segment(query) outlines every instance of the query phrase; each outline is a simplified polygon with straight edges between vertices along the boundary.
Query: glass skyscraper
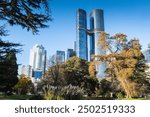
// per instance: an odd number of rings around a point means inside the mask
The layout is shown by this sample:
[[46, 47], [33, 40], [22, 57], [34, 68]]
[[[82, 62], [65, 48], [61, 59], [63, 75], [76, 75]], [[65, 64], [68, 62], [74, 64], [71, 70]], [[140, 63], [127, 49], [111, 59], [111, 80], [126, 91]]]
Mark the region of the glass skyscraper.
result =
[[71, 57], [75, 56], [75, 51], [72, 49], [68, 49], [67, 52], [67, 59], [71, 58]]
[[[87, 27], [87, 23], [86, 12], [84, 10], [80, 9], [78, 9], [77, 12], [77, 25], [76, 29], [77, 34], [76, 43], [76, 53], [77, 57], [78, 57], [82, 59], [88, 60], [88, 54], [89, 54], [89, 58], [91, 61], [91, 56], [94, 55], [102, 55], [106, 54], [106, 52], [102, 50], [98, 44], [98, 42], [99, 36], [102, 31], [104, 31], [104, 21], [103, 10], [99, 9], [97, 9], [93, 10], [90, 14], [90, 28], [88, 31]], [[104, 78], [105, 76], [106, 64], [107, 63], [103, 62], [99, 64], [96, 64], [97, 76], [99, 78]], [[90, 38], [89, 41], [89, 49], [88, 51], [87, 44], [87, 36], [88, 34]], [[89, 50], [89, 53], [88, 52]]]
[[64, 62], [65, 62], [65, 51], [63, 51], [57, 50], [56, 53], [56, 58], [57, 60], [56, 61], [61, 63]]
[[[90, 29], [88, 34], [90, 35], [90, 56], [94, 54], [95, 55], [102, 55], [106, 54], [106, 52], [100, 48], [99, 44], [98, 46], [98, 41], [100, 33], [103, 31], [104, 31], [104, 21], [103, 10], [99, 9], [96, 9], [92, 11], [90, 15]], [[106, 77], [105, 76], [106, 64], [105, 62], [101, 62], [100, 64], [96, 64], [97, 76], [97, 77], [102, 78]]]
[[76, 56], [82, 59], [87, 60], [88, 60], [88, 56], [87, 43], [87, 24], [86, 11], [82, 10], [83, 9], [79, 9], [77, 10], [76, 23]]

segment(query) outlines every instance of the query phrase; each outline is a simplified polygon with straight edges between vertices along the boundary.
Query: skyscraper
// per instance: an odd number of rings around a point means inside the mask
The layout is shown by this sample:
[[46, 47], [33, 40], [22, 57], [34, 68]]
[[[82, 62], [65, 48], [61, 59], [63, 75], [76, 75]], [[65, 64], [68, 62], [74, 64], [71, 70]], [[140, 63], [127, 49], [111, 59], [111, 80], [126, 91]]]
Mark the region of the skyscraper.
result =
[[[88, 58], [88, 53], [90, 57], [89, 58], [90, 59], [91, 59], [91, 55], [101, 55], [106, 54], [106, 52], [98, 46], [98, 42], [99, 36], [102, 31], [104, 31], [104, 21], [103, 10], [99, 9], [96, 9], [91, 12], [90, 17], [90, 27], [89, 31], [87, 28], [87, 24], [86, 11], [82, 10], [83, 9], [79, 9], [77, 10], [76, 29], [77, 34], [76, 41], [76, 56], [82, 59], [88, 60]], [[102, 78], [104, 78], [105, 77], [106, 63], [102, 62], [101, 64], [97, 64], [96, 67], [97, 73], [97, 77]], [[87, 35], [91, 36], [90, 37], [89, 44], [89, 53], [88, 52], [87, 43]]]
[[35, 76], [36, 70], [39, 74], [39, 71], [41, 71], [41, 74], [44, 75], [45, 74], [46, 62], [46, 51], [42, 45], [35, 44], [37, 45], [33, 46], [33, 47], [30, 51], [30, 60], [29, 65], [32, 67], [33, 77], [37, 78]]
[[63, 51], [57, 50], [56, 52], [56, 56], [57, 62], [62, 62], [60, 63], [65, 62], [65, 51]]
[[88, 60], [88, 56], [87, 43], [87, 23], [86, 12], [84, 10], [80, 9], [77, 10], [76, 23], [76, 56], [82, 59]]
[[98, 45], [98, 41], [100, 33], [103, 31], [104, 31], [104, 21], [103, 10], [99, 9], [96, 9], [92, 11], [90, 15], [90, 30], [88, 32], [90, 33], [88, 33], [90, 36], [90, 55], [94, 54], [98, 55], [96, 54], [105, 54], [104, 50], [103, 52], [102, 50]]
[[68, 49], [67, 52], [67, 59], [69, 59], [71, 57], [75, 56], [75, 51], [72, 49]]
[[[103, 10], [99, 9], [96, 9], [92, 11], [90, 15], [90, 30], [88, 30], [88, 34], [90, 35], [90, 56], [94, 54], [95, 55], [103, 55], [107, 53], [101, 48], [100, 47], [98, 44], [98, 42], [99, 36], [102, 31], [104, 31], [104, 21]], [[104, 62], [101, 63], [96, 65], [97, 73], [97, 77], [102, 78], [106, 77], [105, 76], [105, 73], [104, 73], [106, 69], [106, 63]]]

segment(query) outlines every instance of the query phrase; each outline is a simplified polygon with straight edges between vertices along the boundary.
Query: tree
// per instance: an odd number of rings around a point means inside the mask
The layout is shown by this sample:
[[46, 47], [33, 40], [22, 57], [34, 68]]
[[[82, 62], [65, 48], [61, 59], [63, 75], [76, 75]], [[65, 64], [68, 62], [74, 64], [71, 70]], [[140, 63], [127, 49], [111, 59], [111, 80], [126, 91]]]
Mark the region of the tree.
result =
[[65, 65], [65, 68], [64, 73], [66, 81], [68, 85], [70, 84], [74, 86], [79, 86], [84, 85], [81, 83], [83, 83], [87, 76], [89, 76], [88, 67], [88, 62], [84, 60], [77, 57], [73, 57], [69, 59], [65, 62], [64, 67]]
[[[5, 79], [13, 80], [14, 77], [17, 77], [17, 73], [16, 76], [12, 75], [10, 71], [7, 69], [11, 68], [11, 64], [8, 63], [8, 58], [7, 54], [10, 53], [16, 53], [20, 52], [20, 49], [15, 47], [17, 47], [21, 45], [17, 43], [12, 43], [7, 41], [3, 41], [2, 38], [3, 36], [7, 36], [8, 34], [6, 29], [6, 25], [7, 23], [11, 25], [10, 26], [18, 25], [22, 27], [24, 30], [24, 28], [28, 30], [27, 31], [31, 30], [33, 33], [34, 34], [38, 34], [40, 28], [44, 28], [48, 27], [47, 22], [52, 20], [51, 16], [51, 12], [50, 12], [48, 0], [1, 0], [0, 3], [0, 20], [4, 22], [1, 22], [4, 24], [0, 25], [0, 67], [4, 69], [2, 70], [0, 70], [1, 73], [0, 74], [1, 75], [0, 80], [2, 81], [1, 83], [1, 87], [10, 87], [7, 89], [9, 89], [14, 85], [8, 85], [7, 80]], [[16, 82], [16, 80], [15, 80], [12, 82]], [[9, 78], [12, 77], [12, 79]], [[7, 73], [8, 70], [8, 75]]]
[[13, 26], [14, 25], [19, 25], [23, 27], [21, 28], [26, 28], [28, 30], [32, 30], [33, 33], [37, 33], [38, 31], [38, 29], [47, 27], [47, 25], [45, 23], [52, 19], [50, 15], [50, 13], [48, 5], [49, 5], [47, 0], [1, 0], [0, 3], [0, 20], [4, 20], [8, 22], [9, 24]]
[[28, 93], [33, 93], [34, 91], [34, 86], [30, 78], [24, 76], [26, 75], [22, 74], [21, 73], [20, 78], [18, 82], [14, 87], [14, 88], [18, 94], [23, 94], [24, 95]]
[[6, 57], [3, 62], [2, 60], [0, 63], [0, 70], [1, 68], [0, 73], [0, 90], [5, 92], [9, 91], [11, 92], [13, 87], [18, 81], [18, 76], [17, 78], [18, 73], [18, 69], [17, 60], [15, 53], [11, 52], [13, 53], [7, 53]]
[[[37, 34], [40, 28], [43, 28], [47, 27], [46, 22], [47, 22], [52, 20], [50, 11], [49, 9], [49, 5], [47, 0], [1, 0], [0, 3], [0, 20], [2, 20], [4, 24], [0, 26], [0, 56], [2, 56], [5, 52], [6, 51], [13, 52], [11, 51], [19, 52], [17, 51], [19, 50], [14, 48], [21, 45], [20, 44], [10, 43], [11, 42], [2, 41], [1, 37], [3, 36], [7, 36], [8, 34], [6, 29], [5, 29], [6, 27], [5, 23], [7, 23], [11, 25], [11, 26], [18, 25], [22, 26], [22, 28], [26, 28], [28, 30], [32, 30], [33, 34]], [[7, 22], [4, 22], [5, 21]]]
[[2, 62], [6, 57], [7, 53], [17, 53], [21, 52], [21, 49], [19, 48], [17, 48], [21, 46], [21, 44], [17, 43], [11, 43], [7, 41], [2, 41], [0, 38], [0, 61]]
[[[69, 59], [64, 63], [64, 77], [66, 81], [67, 86], [68, 85], [77, 86], [84, 90], [84, 92], [85, 94], [90, 96], [91, 95], [95, 92], [96, 87], [98, 87], [99, 83], [97, 78], [94, 76], [95, 74], [93, 70], [94, 69], [93, 66], [92, 62], [89, 68], [89, 63], [85, 60], [81, 59], [77, 57], [73, 57]], [[88, 75], [90, 75], [89, 72], [91, 69], [91, 77]]]
[[[135, 39], [133, 39], [127, 43], [126, 35], [122, 34], [117, 34], [108, 39], [106, 37], [107, 35], [103, 32], [99, 39], [100, 40], [99, 42], [100, 46], [103, 44], [101, 43], [105, 41], [107, 43], [104, 43], [103, 48], [109, 50], [108, 55], [104, 55], [96, 56], [96, 58], [100, 61], [106, 61], [108, 65], [107, 74], [108, 72], [109, 77], [113, 78], [117, 77], [116, 78], [119, 82], [121, 86], [125, 92], [127, 96], [127, 97], [131, 98], [132, 97], [138, 96], [141, 94], [140, 89], [140, 87], [144, 85], [146, 82], [145, 77], [146, 79], [145, 69], [146, 71], [146, 66], [145, 64], [143, 55], [141, 51], [141, 47], [139, 43], [139, 40]], [[143, 80], [143, 84], [142, 82]], [[139, 81], [141, 82], [138, 82]]]
[[[44, 77], [38, 84], [38, 90], [44, 91], [43, 92], [44, 94], [48, 99], [54, 97], [52, 98], [56, 98], [60, 96], [60, 92], [61, 88], [65, 85], [65, 81], [63, 73], [64, 69], [64, 65], [63, 64], [60, 60], [60, 56], [53, 56], [49, 59], [51, 60], [48, 60], [47, 64], [48, 68]], [[48, 96], [53, 96], [51, 97]]]
[[64, 79], [63, 74], [64, 66], [62, 62], [60, 62], [60, 56], [52, 56], [48, 62], [48, 66], [49, 66], [45, 76], [45, 80], [46, 80], [50, 81], [50, 85], [55, 86], [63, 85], [64, 80], [63, 77]]
[[[37, 34], [40, 28], [44, 28], [48, 26], [45, 23], [52, 20], [50, 13], [48, 1], [46, 0], [1, 0], [0, 3], [0, 20], [5, 21], [7, 21], [2, 23], [7, 23], [11, 25], [12, 26], [16, 25], [20, 25], [22, 28], [26, 28], [28, 30], [32, 30], [33, 34]], [[14, 48], [21, 45], [19, 44], [18, 44], [2, 41], [1, 37], [0, 40], [0, 57], [6, 51], [6, 47], [7, 47], [7, 51], [12, 52], [12, 51], [19, 52], [17, 51], [19, 50]], [[4, 24], [0, 26], [0, 37], [8, 35], [5, 24]], [[14, 47], [13, 49], [11, 48]]]
[[88, 68], [90, 76], [91, 77], [93, 78], [96, 77], [96, 63], [93, 61], [89, 63], [89, 70]]

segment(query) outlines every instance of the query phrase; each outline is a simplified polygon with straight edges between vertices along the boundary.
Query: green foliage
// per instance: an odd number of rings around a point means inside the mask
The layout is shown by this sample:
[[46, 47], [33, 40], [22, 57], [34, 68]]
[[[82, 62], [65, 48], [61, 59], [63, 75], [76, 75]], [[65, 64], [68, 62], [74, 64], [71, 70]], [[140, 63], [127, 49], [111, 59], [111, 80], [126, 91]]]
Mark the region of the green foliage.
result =
[[[22, 26], [22, 28], [26, 28], [28, 30], [32, 30], [33, 34], [37, 34], [40, 28], [44, 28], [48, 26], [46, 24], [49, 20], [52, 21], [51, 14], [49, 11], [49, 5], [47, 0], [32, 0], [34, 1], [28, 0], [1, 0], [0, 3], [0, 20], [2, 20], [5, 24], [4, 20], [5, 21], [12, 26], [17, 25]], [[16, 43], [7, 42], [2, 40], [1, 38], [2, 36], [6, 36], [8, 35], [8, 31], [5, 29], [7, 25], [3, 24], [4, 25], [0, 26], [0, 62], [2, 58], [6, 53], [15, 52], [15, 53], [20, 52], [20, 49], [19, 49], [15, 47], [21, 46], [20, 44]]]
[[47, 100], [63, 100], [63, 97], [56, 95], [55, 95], [54, 91], [49, 90], [45, 92], [44, 95], [44, 99]]
[[0, 90], [3, 92], [7, 92], [7, 91], [11, 92], [13, 87], [14, 87], [14, 86], [18, 81], [18, 76], [17, 78], [18, 73], [18, 69], [17, 60], [15, 53], [7, 53], [5, 59], [1, 61], [0, 62]]
[[0, 100], [28, 100], [33, 98], [33, 95], [16, 95], [18, 94], [10, 95], [1, 95], [0, 93]]
[[[1, 23], [7, 23], [6, 22], [12, 26], [17, 25], [22, 26], [20, 27], [25, 28], [28, 30], [32, 30], [33, 34], [37, 34], [40, 28], [44, 28], [47, 27], [46, 23], [50, 20], [52, 20], [51, 16], [50, 16], [48, 0], [1, 0], [0, 3], [0, 20], [4, 22]], [[19, 48], [15, 48], [21, 46], [20, 44], [16, 43], [7, 42], [2, 40], [1, 38], [2, 36], [6, 36], [8, 35], [7, 33], [8, 31], [4, 28], [6, 28], [4, 24], [2, 24], [0, 27], [0, 91], [6, 92], [8, 91], [12, 91], [12, 87], [16, 84], [18, 80], [17, 76], [17, 72], [18, 66], [16, 62], [16, 58], [15, 53], [21, 52]]]
[[14, 88], [18, 94], [23, 94], [24, 95], [28, 93], [33, 93], [34, 91], [34, 86], [30, 78], [25, 77], [25, 75], [23, 74], [19, 76], [21, 77], [20, 78], [18, 82], [15, 86]]
[[82, 84], [85, 80], [88, 75], [89, 75], [88, 70], [88, 62], [82, 59], [75, 57], [73, 57], [69, 59], [64, 63], [65, 68], [64, 72], [64, 76], [66, 80], [68, 86], [70, 84], [76, 86], [81, 86]]
[[110, 95], [111, 90], [112, 92], [111, 86], [111, 82], [110, 82], [105, 79], [104, 79], [100, 81], [100, 85], [99, 90], [100, 88], [100, 95], [102, 95], [103, 97], [107, 97], [106, 96]]
[[6, 59], [7, 54], [10, 53], [17, 53], [21, 52], [21, 49], [17, 47], [20, 47], [22, 45], [18, 43], [13, 43], [6, 41], [2, 41], [0, 38], [0, 62], [1, 62], [5, 61], [3, 60]]
[[123, 95], [120, 91], [118, 94], [117, 92], [117, 98], [119, 99], [123, 99]]
[[95, 94], [95, 91], [97, 87], [98, 89], [100, 84], [97, 78], [92, 78], [94, 77], [90, 78], [92, 77], [87, 77], [82, 84], [82, 88], [85, 90], [85, 94], [89, 96], [93, 96], [91, 95]]
[[[53, 86], [57, 88], [57, 89], [61, 87], [62, 89], [66, 86], [72, 85], [70, 86], [74, 87], [78, 87], [84, 90], [84, 94], [87, 95], [91, 95], [95, 92], [95, 88], [98, 87], [99, 83], [97, 79], [93, 77], [89, 77], [89, 73], [88, 69], [89, 65], [87, 61], [81, 59], [76, 57], [73, 57], [69, 59], [64, 63], [56, 62], [52, 62], [56, 64], [50, 64], [52, 65], [48, 68], [48, 72], [47, 70], [44, 80], [43, 78], [39, 84], [38, 82], [38, 89], [42, 89], [42, 87], [47, 86], [45, 87], [50, 86], [50, 87]], [[55, 94], [58, 94], [60, 91], [57, 92], [55, 89]]]
[[44, 28], [48, 26], [45, 24], [48, 20], [52, 20], [50, 14], [48, 5], [48, 1], [46, 0], [13, 0], [3, 0], [1, 1], [0, 2], [0, 19], [3, 20], [7, 21], [10, 25], [19, 25], [23, 27], [21, 28], [27, 28], [27, 30], [32, 30], [33, 33], [37, 33], [39, 28]]

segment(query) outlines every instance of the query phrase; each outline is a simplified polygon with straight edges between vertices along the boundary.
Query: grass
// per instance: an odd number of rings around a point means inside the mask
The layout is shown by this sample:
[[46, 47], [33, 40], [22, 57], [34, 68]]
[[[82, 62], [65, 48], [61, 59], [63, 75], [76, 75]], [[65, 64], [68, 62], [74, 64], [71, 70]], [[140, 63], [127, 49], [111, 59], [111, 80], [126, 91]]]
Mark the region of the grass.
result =
[[[30, 99], [37, 100], [42, 100], [44, 99], [40, 96], [28, 95], [16, 95], [18, 94], [8, 96], [1, 94], [0, 95], [0, 100], [32, 100]], [[80, 100], [115, 100], [113, 98], [109, 98], [99, 97], [85, 97]], [[150, 96], [149, 98], [128, 98], [116, 99], [119, 100], [150, 100]]]
[[150, 98], [121, 98], [123, 99], [118, 99], [121, 100], [150, 100]]
[[0, 96], [0, 100], [28, 100], [32, 98], [34, 96], [30, 95], [18, 95], [14, 94], [16, 95], [12, 95], [8, 96], [4, 95], [1, 94]]

